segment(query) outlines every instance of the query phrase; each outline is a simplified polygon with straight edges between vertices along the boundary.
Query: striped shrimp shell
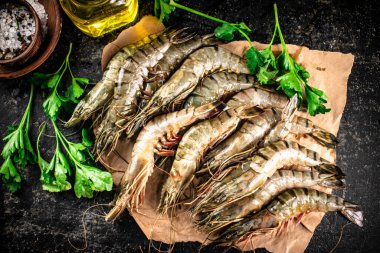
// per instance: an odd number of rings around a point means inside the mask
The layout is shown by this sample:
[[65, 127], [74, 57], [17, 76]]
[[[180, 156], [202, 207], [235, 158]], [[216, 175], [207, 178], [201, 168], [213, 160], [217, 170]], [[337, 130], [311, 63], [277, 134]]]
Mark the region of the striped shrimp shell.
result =
[[204, 218], [196, 223], [205, 229], [213, 232], [231, 223], [236, 222], [249, 214], [259, 211], [280, 193], [288, 189], [294, 188], [309, 187], [317, 185], [325, 187], [336, 188], [345, 186], [344, 175], [340, 168], [333, 165], [322, 165], [320, 166], [312, 167], [310, 171], [282, 170], [276, 171], [261, 188], [252, 195], [244, 198], [228, 206], [215, 209], [210, 213], [200, 215]]
[[278, 141], [258, 150], [251, 159], [230, 168], [231, 175], [227, 174], [223, 181], [209, 184], [207, 188], [203, 189], [201, 195], [206, 195], [197, 205], [196, 210], [210, 210], [219, 206], [229, 204], [253, 193], [266, 182], [267, 178], [273, 175], [276, 170], [284, 167], [295, 166], [317, 166], [323, 164], [330, 164], [328, 161], [320, 157], [318, 153], [308, 149], [292, 141]]
[[306, 213], [315, 211], [318, 212], [340, 212], [342, 215], [355, 224], [361, 227], [363, 226], [363, 214], [359, 206], [343, 199], [339, 197], [312, 189], [298, 188], [293, 189], [289, 189], [278, 196], [264, 209], [251, 217], [248, 217], [228, 228], [222, 233], [216, 241], [223, 244], [232, 245], [247, 238], [257, 235], [274, 231], [276, 229], [281, 230], [290, 219], [301, 216]]
[[238, 73], [240, 72], [248, 74], [249, 71], [243, 58], [233, 54], [227, 50], [219, 47], [204, 47], [194, 52], [187, 58], [176, 72], [172, 75], [168, 81], [155, 92], [152, 98], [146, 106], [141, 111], [134, 120], [130, 121], [127, 131], [128, 137], [132, 137], [139, 129], [143, 125], [154, 115], [164, 110], [172, 109], [171, 107], [178, 105], [191, 93], [204, 75], [209, 72], [213, 72], [217, 70], [229, 70]]
[[153, 172], [154, 166], [154, 153], [160, 154], [165, 145], [173, 144], [178, 141], [178, 134], [181, 129], [199, 120], [213, 116], [221, 110], [224, 106], [219, 102], [215, 102], [196, 108], [188, 108], [180, 111], [159, 116], [148, 123], [140, 133], [133, 148], [132, 155], [132, 159], [121, 181], [121, 191], [116, 201], [116, 205], [107, 216], [105, 220], [114, 219], [124, 210], [127, 205], [133, 208], [137, 208], [143, 200], [146, 184], [149, 177]]

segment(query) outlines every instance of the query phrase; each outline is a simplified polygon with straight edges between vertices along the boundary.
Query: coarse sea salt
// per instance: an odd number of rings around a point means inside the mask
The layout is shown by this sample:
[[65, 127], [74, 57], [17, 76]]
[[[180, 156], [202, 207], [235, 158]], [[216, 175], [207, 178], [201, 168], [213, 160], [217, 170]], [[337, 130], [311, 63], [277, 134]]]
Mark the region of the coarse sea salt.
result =
[[33, 8], [36, 12], [39, 17], [41, 24], [41, 25], [43, 32], [43, 37], [45, 37], [47, 33], [48, 29], [47, 23], [48, 21], [48, 15], [43, 5], [36, 0], [27, 0], [27, 1]]
[[25, 6], [18, 5], [11, 3], [7, 3], [0, 6], [0, 60], [9, 59], [13, 59], [24, 51], [30, 44], [32, 40], [32, 36], [35, 32], [35, 22], [34, 18], [32, 14]]

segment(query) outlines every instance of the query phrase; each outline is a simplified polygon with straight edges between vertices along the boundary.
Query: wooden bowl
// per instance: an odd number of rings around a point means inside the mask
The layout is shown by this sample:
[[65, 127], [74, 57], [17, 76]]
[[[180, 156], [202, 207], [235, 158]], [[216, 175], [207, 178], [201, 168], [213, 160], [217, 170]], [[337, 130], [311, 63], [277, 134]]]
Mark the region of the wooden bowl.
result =
[[[16, 3], [24, 6], [29, 10], [33, 17], [35, 22], [35, 32], [32, 36], [32, 40], [31, 42], [25, 50], [19, 55], [14, 58], [5, 60], [0, 60], [0, 65], [10, 66], [14, 66], [21, 65], [25, 63], [35, 55], [39, 49], [42, 43], [42, 29], [40, 20], [38, 15], [32, 6], [26, 1], [23, 1], [19, 0], [21, 1], [16, 1]], [[10, 3], [13, 1], [7, 1]]]
[[58, 42], [60, 35], [62, 27], [62, 23], [59, 4], [57, 0], [38, 0], [44, 6], [45, 10], [48, 15], [48, 31], [40, 47], [40, 48], [30, 60], [24, 64], [11, 66], [0, 65], [0, 79], [11, 79], [19, 77], [27, 74], [31, 72], [37, 68], [45, 62], [49, 57], [54, 50]]

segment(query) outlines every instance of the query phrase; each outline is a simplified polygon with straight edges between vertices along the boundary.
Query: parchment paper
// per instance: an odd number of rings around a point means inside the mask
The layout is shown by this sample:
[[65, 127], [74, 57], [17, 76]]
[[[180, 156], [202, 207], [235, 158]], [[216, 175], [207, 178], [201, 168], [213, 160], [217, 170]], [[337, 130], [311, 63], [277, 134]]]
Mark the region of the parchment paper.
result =
[[[311, 119], [317, 125], [333, 133], [337, 134], [346, 102], [347, 92], [347, 82], [354, 60], [354, 55], [335, 52], [328, 52], [312, 50], [302, 46], [288, 45], [288, 50], [292, 57], [306, 69], [311, 75], [309, 84], [324, 91], [328, 97], [327, 107], [333, 109], [328, 114], [312, 117], [304, 113], [298, 113]], [[161, 216], [155, 211], [163, 182], [166, 177], [164, 172], [156, 170], [150, 178], [147, 185], [145, 200], [139, 212], [129, 211], [148, 239], [169, 243], [196, 241], [207, 244], [206, 235], [196, 230], [191, 221], [191, 213], [185, 207], [178, 211], [178, 216], [171, 219]], [[271, 252], [304, 252], [317, 226], [325, 213], [309, 213], [303, 217], [301, 224], [289, 223], [287, 233], [277, 236], [270, 234], [257, 236], [238, 245], [241, 250], [251, 250], [255, 248], [265, 248]], [[128, 164], [133, 144], [121, 140], [117, 146], [115, 151], [107, 157], [103, 157], [101, 161], [113, 174], [114, 181], [117, 186]], [[336, 155], [335, 151], [323, 148], [313, 142], [308, 138], [297, 138], [299, 143], [320, 153], [322, 157], [334, 163]], [[248, 47], [248, 43], [244, 41], [237, 41], [222, 46], [243, 57]], [[125, 36], [118, 41], [119, 48], [131, 42], [129, 36], [133, 36], [133, 29], [128, 29]], [[273, 46], [273, 50], [277, 55], [281, 50], [281, 45]], [[263, 49], [266, 45], [254, 42], [254, 46], [258, 49]], [[104, 50], [103, 55], [113, 55], [108, 52], [108, 45]], [[110, 57], [101, 59], [103, 64]], [[296, 139], [291, 134], [287, 139]]]

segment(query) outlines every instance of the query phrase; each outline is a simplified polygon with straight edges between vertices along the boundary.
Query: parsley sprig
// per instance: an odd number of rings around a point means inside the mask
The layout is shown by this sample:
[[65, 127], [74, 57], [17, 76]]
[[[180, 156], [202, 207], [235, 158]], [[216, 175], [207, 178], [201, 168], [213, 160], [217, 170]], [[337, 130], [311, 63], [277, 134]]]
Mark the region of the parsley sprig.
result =
[[[78, 103], [80, 98], [83, 94], [85, 87], [89, 82], [89, 78], [75, 77], [72, 72], [70, 66], [70, 57], [72, 49], [72, 44], [70, 44], [68, 53], [60, 67], [56, 72], [51, 74], [35, 73], [31, 79], [32, 83], [39, 84], [41, 88], [47, 90], [48, 95], [43, 104], [44, 111], [50, 119], [52, 127], [54, 131], [55, 143], [55, 151], [50, 161], [46, 161], [42, 156], [39, 148], [41, 139], [46, 127], [46, 123], [43, 124], [40, 130], [37, 141], [37, 160], [41, 173], [40, 180], [44, 190], [51, 192], [57, 192], [66, 191], [74, 188], [74, 192], [78, 198], [85, 197], [92, 198], [94, 191], [111, 191], [113, 183], [111, 174], [96, 168], [92, 155], [88, 149], [93, 143], [90, 139], [88, 130], [82, 128], [82, 142], [77, 143], [68, 140], [58, 127], [56, 122], [62, 110], [70, 107], [70, 105]], [[71, 80], [71, 85], [65, 90], [62, 80], [67, 72]], [[69, 178], [75, 171], [75, 182], [72, 188]]]
[[[72, 49], [72, 45], [70, 42], [69, 50], [63, 62], [57, 71], [53, 73], [47, 74], [37, 72], [33, 74], [30, 80], [33, 84], [39, 85], [42, 89], [46, 89], [51, 93], [45, 101], [44, 100], [43, 107], [45, 112], [50, 119], [56, 120], [62, 108], [68, 109], [71, 105], [79, 102], [79, 98], [83, 95], [85, 88], [89, 83], [89, 79], [81, 77], [75, 77], [72, 72], [70, 66], [70, 61], [69, 61]], [[62, 96], [59, 92], [59, 88], [62, 87], [62, 79], [67, 71], [69, 72], [71, 80], [71, 84]]]
[[[74, 191], [77, 197], [79, 198], [83, 197], [92, 198], [94, 191], [111, 191], [113, 183], [111, 174], [95, 167], [93, 161], [93, 157], [87, 148], [93, 144], [88, 138], [88, 134], [86, 130], [82, 130], [82, 143], [75, 143], [68, 140], [59, 129], [55, 121], [51, 120], [52, 125], [54, 129], [56, 140], [56, 150], [50, 162], [48, 162], [42, 158], [39, 149], [38, 152], [38, 164], [41, 170], [41, 175], [40, 180], [43, 186], [43, 189], [52, 192], [59, 192], [69, 190], [73, 187], [68, 180], [68, 177], [71, 173], [73, 167], [75, 170], [75, 176]], [[44, 124], [41, 129], [36, 146], [39, 146], [40, 138], [45, 129], [46, 124]]]
[[[302, 103], [305, 98], [309, 114], [313, 116], [319, 113], [323, 114], [330, 111], [325, 105], [327, 101], [327, 97], [324, 92], [309, 85], [308, 81], [310, 74], [290, 56], [285, 43], [280, 26], [278, 16], [277, 5], [274, 4], [275, 19], [276, 21], [274, 30], [271, 41], [267, 48], [259, 51], [255, 49], [249, 36], [252, 31], [244, 22], [238, 23], [231, 23], [224, 20], [213, 17], [178, 3], [173, 0], [155, 0], [155, 14], [162, 21], [168, 21], [171, 13], [177, 8], [211, 20], [222, 24], [214, 30], [215, 37], [225, 41], [232, 41], [237, 33], [246, 39], [250, 46], [246, 53], [247, 64], [251, 74], [255, 74], [261, 84], [266, 85], [279, 83], [278, 90], [282, 90], [289, 98], [296, 94]], [[280, 39], [282, 47], [282, 53], [276, 58], [272, 51], [272, 45], [277, 35]]]
[[[247, 63], [251, 73], [256, 74], [257, 77], [261, 84], [272, 84], [276, 82], [279, 83], [278, 90], [282, 90], [289, 98], [296, 94], [301, 102], [306, 98], [308, 113], [313, 116], [319, 113], [323, 114], [330, 111], [324, 104], [327, 102], [327, 97], [324, 92], [309, 85], [308, 81], [310, 74], [289, 55], [279, 22], [278, 13], [276, 4], [274, 4], [275, 20], [276, 21], [275, 28], [271, 41], [267, 48], [259, 51], [252, 47], [246, 52]], [[276, 34], [279, 38], [282, 46], [282, 53], [276, 58], [272, 52], [272, 46]]]
[[6, 143], [1, 153], [2, 158], [3, 156], [4, 162], [0, 169], [0, 176], [6, 188], [11, 192], [15, 192], [21, 188], [21, 184], [22, 180], [21, 176], [15, 165], [19, 167], [24, 168], [29, 164], [36, 164], [37, 158], [32, 145], [30, 141], [29, 134], [30, 116], [32, 103], [34, 95], [34, 85], [31, 85], [30, 95], [28, 104], [20, 123], [17, 125], [13, 125], [9, 126], [6, 135], [2, 140]]

